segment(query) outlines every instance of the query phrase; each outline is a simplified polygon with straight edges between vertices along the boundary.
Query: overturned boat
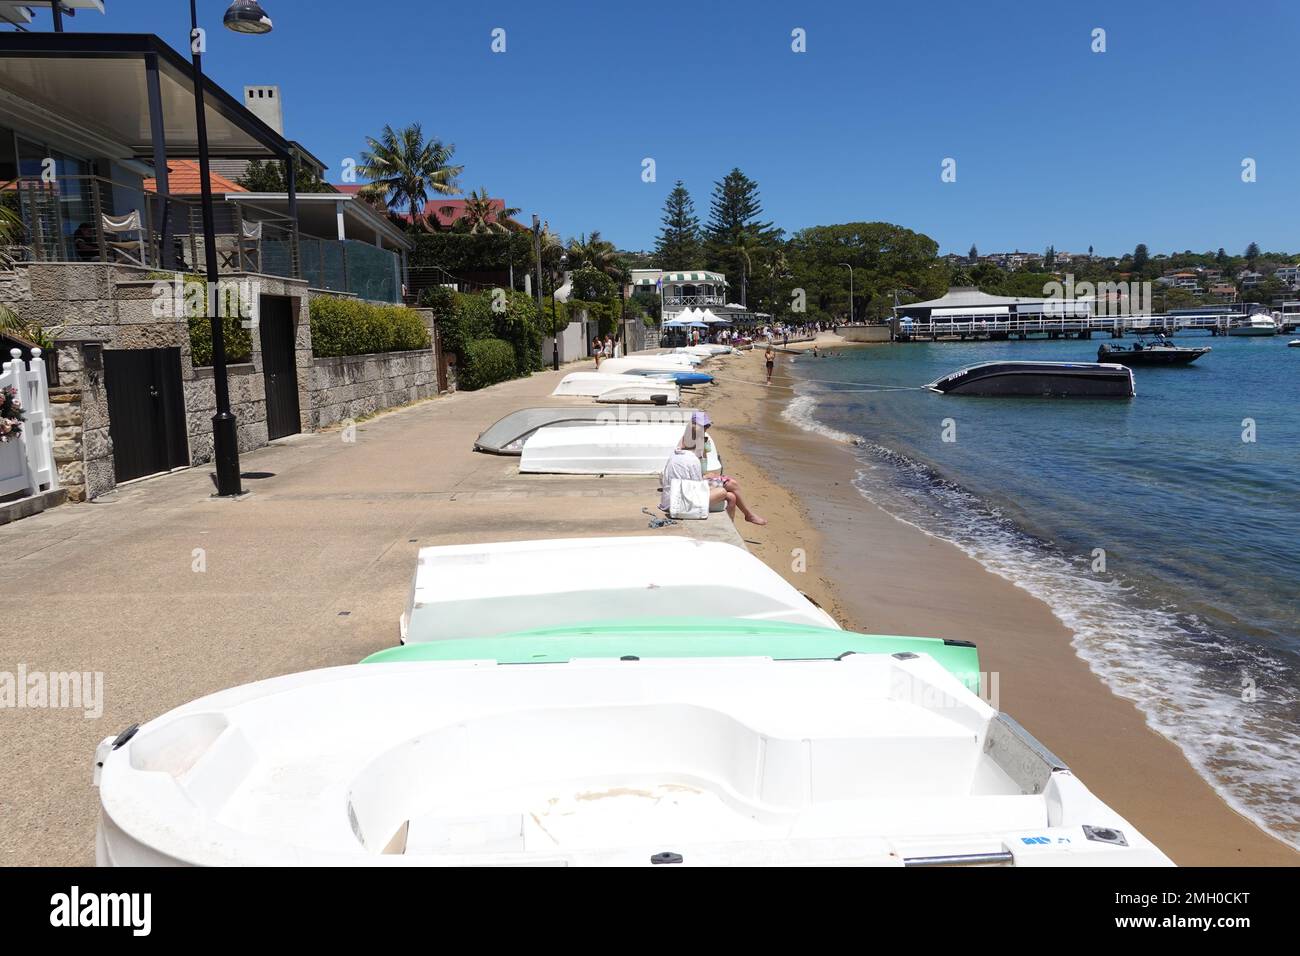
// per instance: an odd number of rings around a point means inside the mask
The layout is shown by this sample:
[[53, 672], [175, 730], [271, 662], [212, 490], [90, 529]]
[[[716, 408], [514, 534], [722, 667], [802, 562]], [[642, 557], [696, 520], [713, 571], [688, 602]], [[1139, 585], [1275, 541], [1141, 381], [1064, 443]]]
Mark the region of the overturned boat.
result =
[[1129, 398], [1135, 395], [1132, 370], [1121, 364], [1050, 362], [1002, 361], [982, 363], [963, 368], [928, 384], [926, 388], [943, 394], [995, 397]]
[[502, 418], [481, 433], [475, 441], [474, 449], [485, 453], [512, 456], [519, 455], [526, 440], [540, 428], [555, 425], [560, 426], [577, 423], [619, 424], [624, 423], [676, 423], [683, 428], [693, 413], [693, 409], [672, 406], [650, 407], [644, 405], [598, 404], [590, 405], [569, 405], [520, 409]]
[[702, 616], [773, 621], [837, 628], [836, 621], [750, 552], [728, 544], [683, 537], [637, 537], [583, 538], [429, 547], [420, 549], [406, 609], [398, 622], [401, 643], [468, 639], [545, 626], [583, 624], [618, 617], [652, 616], [667, 622], [679, 618]]
[[978, 696], [978, 654], [973, 646], [936, 639], [869, 635], [774, 622], [697, 619], [677, 623], [627, 622], [508, 636], [500, 649], [481, 638], [451, 655], [439, 641], [382, 652], [364, 663], [273, 678], [209, 695], [101, 742], [94, 755], [99, 808], [95, 859], [103, 866], [178, 865], [610, 865], [1148, 866], [1172, 863], [1129, 822], [1096, 797], [1041, 743]]
[[1131, 348], [1104, 343], [1099, 347], [1097, 355], [1099, 363], [1119, 363], [1130, 367], [1139, 366], [1178, 366], [1187, 365], [1211, 351], [1209, 346], [1188, 348], [1177, 346], [1162, 336], [1150, 341], [1136, 341]]
[[675, 383], [650, 379], [643, 376], [598, 372], [573, 372], [565, 376], [552, 392], [552, 396], [573, 396], [595, 398], [599, 401], [620, 403], [680, 404], [680, 391]]
[[546, 426], [536, 431], [524, 444], [521, 451], [519, 471], [526, 473], [542, 473], [588, 475], [658, 475], [683, 436], [684, 425], [676, 422], [648, 422], [636, 424], [573, 423], [561, 426]]
[[605, 359], [601, 364], [602, 373], [623, 374], [635, 375], [672, 381], [679, 385], [693, 385], [706, 384], [713, 381], [713, 377], [709, 374], [698, 371], [688, 362], [667, 360], [663, 356], [636, 357]]

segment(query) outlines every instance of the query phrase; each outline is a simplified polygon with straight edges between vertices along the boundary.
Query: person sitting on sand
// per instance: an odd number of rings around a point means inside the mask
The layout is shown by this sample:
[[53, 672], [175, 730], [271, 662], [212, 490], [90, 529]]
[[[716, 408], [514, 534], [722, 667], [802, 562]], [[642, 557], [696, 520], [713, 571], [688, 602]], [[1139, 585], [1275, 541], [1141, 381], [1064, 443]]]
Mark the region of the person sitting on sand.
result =
[[[704, 429], [693, 421], [688, 423], [682, 439], [668, 460], [661, 476], [662, 486], [660, 510], [668, 514], [671, 510], [671, 488], [673, 479], [703, 481], [703, 475], [700, 457], [704, 447]], [[757, 524], [766, 524], [765, 520], [757, 517], [739, 501], [739, 496], [719, 485], [710, 485], [710, 506], [721, 502], [727, 514], [733, 521], [738, 507], [742, 509], [748, 520]]]
[[703, 442], [704, 446], [703, 469], [704, 478], [711, 486], [720, 487], [734, 496], [736, 507], [748, 522], [761, 526], [766, 525], [768, 521], [749, 509], [742, 498], [739, 483], [733, 478], [723, 474], [723, 468], [714, 443], [708, 431], [712, 423], [708, 412], [697, 411], [692, 414], [692, 423], [703, 429], [704, 433]]
[[775, 357], [775, 351], [769, 343], [765, 351], [766, 375], [766, 384], [770, 386], [774, 367]]

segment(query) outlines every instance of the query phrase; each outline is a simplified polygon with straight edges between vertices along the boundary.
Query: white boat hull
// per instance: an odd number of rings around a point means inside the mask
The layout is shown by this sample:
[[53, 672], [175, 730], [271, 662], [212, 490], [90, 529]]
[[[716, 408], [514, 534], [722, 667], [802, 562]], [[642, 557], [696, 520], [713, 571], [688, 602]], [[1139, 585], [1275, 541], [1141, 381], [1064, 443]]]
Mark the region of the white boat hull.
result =
[[213, 694], [151, 720], [115, 749], [109, 737], [95, 751], [100, 816], [96, 857], [100, 865], [651, 865], [666, 858], [688, 865], [841, 864], [907, 866], [948, 863], [1066, 866], [1170, 865], [1169, 859], [1032, 740], [926, 655], [852, 654], [837, 660], [778, 661], [762, 658], [586, 660], [532, 666], [460, 661], [363, 664], [284, 676]]
[[565, 376], [552, 392], [552, 396], [569, 396], [592, 397], [600, 401], [641, 403], [654, 402], [657, 396], [665, 396], [667, 404], [678, 404], [680, 400], [680, 391], [674, 383], [649, 381], [644, 376], [598, 372], [574, 372]]
[[574, 424], [560, 427], [548, 426], [538, 430], [524, 442], [520, 458], [520, 472], [586, 475], [650, 475], [660, 473], [685, 432], [683, 424], [670, 422], [635, 424]]
[[688, 538], [639, 536], [529, 541], [421, 548], [407, 606], [400, 620], [399, 633], [402, 643], [489, 636], [541, 627], [592, 623], [627, 618], [721, 617], [789, 623], [838, 629], [837, 622], [751, 553], [731, 545]]

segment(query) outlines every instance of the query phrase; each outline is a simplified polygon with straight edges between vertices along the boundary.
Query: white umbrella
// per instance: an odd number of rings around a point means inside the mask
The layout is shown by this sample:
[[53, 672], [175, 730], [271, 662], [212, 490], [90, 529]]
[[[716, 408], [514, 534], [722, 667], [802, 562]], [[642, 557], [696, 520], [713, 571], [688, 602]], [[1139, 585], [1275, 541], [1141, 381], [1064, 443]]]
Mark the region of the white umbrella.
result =
[[705, 309], [700, 317], [700, 321], [709, 324], [728, 324], [730, 320], [718, 317], [710, 309]]

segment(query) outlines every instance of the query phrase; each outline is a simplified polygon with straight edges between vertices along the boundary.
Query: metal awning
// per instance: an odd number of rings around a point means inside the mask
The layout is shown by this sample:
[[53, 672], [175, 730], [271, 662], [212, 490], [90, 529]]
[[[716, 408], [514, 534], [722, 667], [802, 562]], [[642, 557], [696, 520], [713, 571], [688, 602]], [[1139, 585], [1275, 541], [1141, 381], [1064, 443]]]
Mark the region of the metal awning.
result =
[[[168, 158], [196, 158], [198, 153], [192, 64], [155, 35], [139, 34], [0, 32], [0, 121], [44, 130], [71, 143], [92, 147], [107, 158], [154, 160], [156, 154], [150, 108], [152, 75], [156, 73], [157, 100]], [[308, 164], [323, 169], [324, 164], [271, 129], [236, 99], [205, 76], [204, 91], [208, 137], [211, 156], [247, 159], [286, 159], [294, 151]]]
[[675, 272], [666, 274], [663, 278], [664, 283], [705, 283], [726, 284], [725, 277], [721, 274], [705, 271], [693, 271], [689, 272]]

